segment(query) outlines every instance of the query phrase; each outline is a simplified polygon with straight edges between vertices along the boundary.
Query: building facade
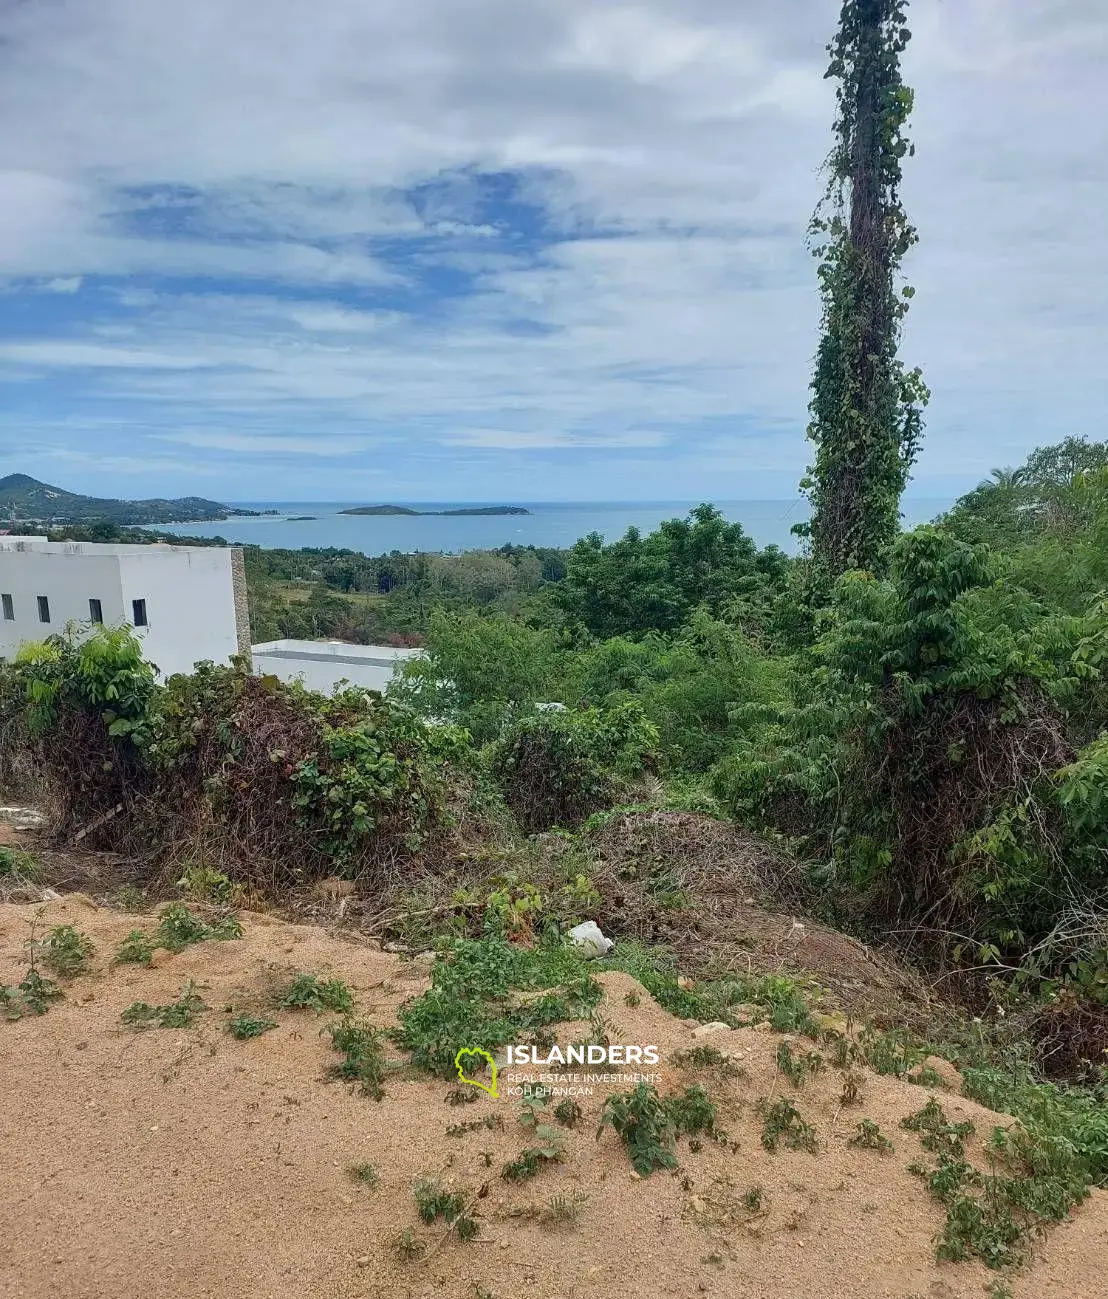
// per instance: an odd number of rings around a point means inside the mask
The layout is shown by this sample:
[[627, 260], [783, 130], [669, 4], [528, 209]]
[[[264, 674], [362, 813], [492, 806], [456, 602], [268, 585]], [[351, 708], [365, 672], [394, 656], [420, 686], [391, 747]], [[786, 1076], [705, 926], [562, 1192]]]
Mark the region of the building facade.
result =
[[72, 625], [86, 630], [92, 625], [130, 626], [143, 643], [145, 657], [165, 676], [190, 671], [198, 661], [226, 662], [231, 655], [250, 652], [249, 624], [242, 550], [238, 548], [55, 542], [35, 537], [0, 536], [0, 658], [11, 658], [25, 641], [39, 641]]

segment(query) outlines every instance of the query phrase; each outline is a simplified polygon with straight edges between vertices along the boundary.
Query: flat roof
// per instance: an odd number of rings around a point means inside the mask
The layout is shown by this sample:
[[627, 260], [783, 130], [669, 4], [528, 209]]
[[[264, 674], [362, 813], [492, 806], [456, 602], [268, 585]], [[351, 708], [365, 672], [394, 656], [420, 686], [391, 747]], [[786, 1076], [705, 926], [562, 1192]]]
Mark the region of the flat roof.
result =
[[203, 553], [209, 551], [219, 551], [236, 548], [220, 546], [181, 546], [168, 543], [136, 544], [77, 541], [49, 541], [44, 537], [10, 536], [0, 536], [0, 550], [8, 552], [81, 556], [85, 555], [102, 557], [131, 556], [138, 554], [158, 554]]
[[390, 667], [396, 663], [421, 656], [425, 651], [409, 648], [358, 644], [335, 641], [319, 641], [285, 639], [253, 645], [252, 656], [262, 658]]

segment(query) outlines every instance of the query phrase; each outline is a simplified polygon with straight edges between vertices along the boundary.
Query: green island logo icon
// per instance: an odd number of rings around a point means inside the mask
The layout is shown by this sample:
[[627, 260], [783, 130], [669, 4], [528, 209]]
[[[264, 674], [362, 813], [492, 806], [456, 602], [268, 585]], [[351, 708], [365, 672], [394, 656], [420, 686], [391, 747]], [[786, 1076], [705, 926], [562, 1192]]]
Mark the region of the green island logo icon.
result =
[[[482, 1048], [461, 1048], [455, 1056], [455, 1064], [460, 1081], [485, 1091], [494, 1098], [498, 1098], [497, 1079], [498, 1069], [492, 1054]], [[491, 1074], [491, 1081], [486, 1083], [469, 1075], [477, 1072], [484, 1064], [489, 1067]]]

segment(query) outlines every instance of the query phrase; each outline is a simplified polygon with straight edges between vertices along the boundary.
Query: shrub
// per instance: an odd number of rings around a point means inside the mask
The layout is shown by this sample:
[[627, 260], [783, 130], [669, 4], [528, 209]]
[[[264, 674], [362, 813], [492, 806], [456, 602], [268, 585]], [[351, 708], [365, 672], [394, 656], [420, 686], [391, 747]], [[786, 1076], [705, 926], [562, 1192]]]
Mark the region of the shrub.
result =
[[612, 804], [627, 781], [643, 772], [657, 741], [657, 730], [634, 701], [627, 701], [609, 710], [551, 711], [525, 717], [509, 725], [492, 750], [492, 767], [507, 802], [528, 834], [559, 826], [572, 827], [580, 824], [592, 813]]
[[629, 1092], [609, 1095], [606, 1100], [597, 1137], [609, 1126], [618, 1134], [627, 1150], [634, 1169], [643, 1177], [660, 1168], [671, 1169], [677, 1166], [677, 1161], [672, 1149], [675, 1135], [672, 1114], [653, 1086], [641, 1081]]

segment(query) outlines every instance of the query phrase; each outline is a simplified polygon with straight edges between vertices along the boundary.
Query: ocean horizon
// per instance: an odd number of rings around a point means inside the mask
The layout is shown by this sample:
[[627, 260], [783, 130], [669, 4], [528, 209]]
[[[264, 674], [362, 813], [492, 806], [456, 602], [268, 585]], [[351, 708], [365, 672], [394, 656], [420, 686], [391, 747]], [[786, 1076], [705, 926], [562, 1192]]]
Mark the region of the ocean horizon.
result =
[[[632, 527], [651, 532], [667, 519], [685, 517], [701, 501], [615, 502], [535, 502], [508, 500], [496, 503], [528, 509], [527, 515], [348, 515], [341, 511], [376, 502], [363, 501], [235, 501], [227, 504], [256, 511], [275, 511], [256, 518], [231, 518], [225, 521], [163, 525], [162, 530], [181, 536], [223, 537], [231, 542], [274, 549], [341, 548], [373, 555], [392, 551], [445, 553], [498, 548], [507, 544], [565, 548], [594, 531], [611, 543]], [[713, 502], [730, 521], [739, 522], [759, 546], [776, 545], [789, 553], [797, 553], [800, 543], [790, 530], [808, 517], [807, 501], [798, 497], [778, 500], [738, 500]], [[911, 527], [935, 517], [952, 503], [950, 497], [917, 498], [902, 502], [903, 526]], [[388, 502], [426, 511], [488, 508], [489, 502]]]

